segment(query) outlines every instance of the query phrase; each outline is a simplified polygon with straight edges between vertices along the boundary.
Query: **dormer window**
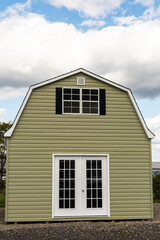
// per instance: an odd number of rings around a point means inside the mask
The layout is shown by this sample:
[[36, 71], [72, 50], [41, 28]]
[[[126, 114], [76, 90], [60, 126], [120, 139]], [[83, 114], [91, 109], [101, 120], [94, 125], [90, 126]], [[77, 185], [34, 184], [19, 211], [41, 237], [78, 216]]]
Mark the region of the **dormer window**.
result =
[[82, 88], [56, 88], [56, 114], [70, 114], [97, 115], [105, 115], [106, 113], [106, 108], [105, 110], [106, 104], [105, 93], [105, 89]]

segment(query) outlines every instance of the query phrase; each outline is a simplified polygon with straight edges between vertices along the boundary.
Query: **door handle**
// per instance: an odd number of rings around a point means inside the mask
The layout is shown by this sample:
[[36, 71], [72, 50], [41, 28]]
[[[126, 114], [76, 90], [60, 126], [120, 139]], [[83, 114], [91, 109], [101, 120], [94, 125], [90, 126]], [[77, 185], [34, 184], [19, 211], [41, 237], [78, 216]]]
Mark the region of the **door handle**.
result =
[[82, 190], [83, 193], [85, 190]]

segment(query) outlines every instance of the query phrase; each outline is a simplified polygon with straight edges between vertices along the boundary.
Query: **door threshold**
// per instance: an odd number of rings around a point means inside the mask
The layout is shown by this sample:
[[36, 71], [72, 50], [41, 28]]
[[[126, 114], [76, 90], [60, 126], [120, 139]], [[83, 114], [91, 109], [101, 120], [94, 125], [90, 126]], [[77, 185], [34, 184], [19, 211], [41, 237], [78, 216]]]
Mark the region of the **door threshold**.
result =
[[54, 218], [58, 219], [59, 218], [63, 219], [61, 218], [66, 219], [72, 219], [77, 218], [75, 219], [80, 218], [104, 218], [108, 217], [109, 219], [109, 216], [107, 215], [91, 215], [85, 216], [87, 215], [82, 215], [80, 216], [55, 216]]

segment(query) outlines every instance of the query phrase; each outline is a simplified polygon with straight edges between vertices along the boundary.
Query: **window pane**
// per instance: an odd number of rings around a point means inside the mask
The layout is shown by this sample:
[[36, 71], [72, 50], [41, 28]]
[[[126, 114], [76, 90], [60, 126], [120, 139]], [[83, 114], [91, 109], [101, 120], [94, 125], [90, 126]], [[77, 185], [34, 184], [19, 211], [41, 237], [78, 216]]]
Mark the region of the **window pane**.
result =
[[64, 188], [64, 182], [65, 181], [61, 180], [59, 182], [59, 188]]
[[71, 174], [71, 178], [75, 178], [75, 170], [70, 170]]
[[87, 170], [87, 178], [91, 178], [91, 170]]
[[83, 113], [90, 113], [90, 109], [88, 108], [83, 108]]
[[92, 170], [92, 178], [96, 178], [96, 170]]
[[75, 200], [70, 200], [70, 208], [75, 208]]
[[65, 169], [69, 169], [69, 160], [65, 160]]
[[91, 102], [91, 108], [98, 108], [98, 102]]
[[69, 180], [65, 180], [65, 188], [69, 188]]
[[65, 178], [69, 178], [69, 170], [65, 170]]
[[91, 199], [87, 199], [87, 208], [91, 208]]
[[64, 160], [60, 160], [59, 163], [59, 168], [62, 169], [64, 168]]
[[97, 193], [96, 189], [92, 189], [92, 198], [97, 198]]
[[64, 107], [64, 113], [71, 113], [71, 108], [69, 107]]
[[64, 90], [64, 94], [71, 94], [71, 89], [69, 89], [65, 88]]
[[69, 190], [65, 190], [65, 198], [69, 198]]
[[96, 167], [96, 160], [92, 160], [92, 168], [95, 169]]
[[60, 170], [59, 175], [62, 180], [64, 177], [64, 170]]
[[102, 188], [102, 180], [98, 180], [98, 188]]
[[72, 107], [76, 107], [79, 108], [79, 102], [72, 102]]
[[100, 169], [101, 169], [101, 160], [98, 160], [97, 163], [97, 168]]
[[92, 199], [92, 208], [96, 208], [97, 206], [97, 200], [96, 199]]
[[94, 101], [98, 101], [98, 96], [91, 96], [91, 100]]
[[75, 180], [71, 180], [70, 183], [70, 188], [75, 188]]
[[91, 90], [91, 94], [96, 95], [98, 95], [98, 90], [92, 89]]
[[87, 198], [91, 198], [91, 190], [87, 190]]
[[63, 200], [59, 200], [59, 208], [64, 208], [64, 201]]
[[102, 189], [98, 189], [98, 198], [102, 198]]
[[102, 199], [98, 199], [98, 208], [102, 208]]
[[65, 200], [65, 208], [69, 208], [69, 200]]
[[64, 107], [71, 107], [71, 102], [65, 101], [64, 102]]
[[75, 168], [75, 161], [73, 160], [70, 161], [71, 165], [70, 168], [73, 169]]
[[96, 185], [97, 181], [96, 180], [92, 180], [92, 188], [96, 188], [96, 187], [97, 183]]
[[64, 100], [71, 100], [71, 95], [64, 95]]
[[98, 114], [98, 108], [91, 108], [91, 113], [94, 114]]
[[102, 171], [100, 170], [97, 171], [98, 174], [98, 178], [101, 178], [102, 176]]
[[59, 192], [59, 198], [64, 198], [64, 192], [65, 191], [61, 190]]
[[90, 98], [89, 95], [82, 95], [82, 100], [89, 101]]
[[87, 160], [87, 169], [91, 169], [91, 160]]
[[80, 95], [72, 95], [72, 100], [80, 100]]
[[75, 198], [75, 190], [70, 190], [70, 198]]
[[87, 188], [91, 188], [91, 180], [87, 180]]
[[72, 108], [72, 113], [79, 113], [79, 108]]
[[88, 107], [89, 109], [90, 103], [88, 102], [83, 102], [83, 107]]
[[80, 94], [80, 89], [72, 89], [72, 94]]
[[89, 89], [82, 89], [82, 94], [89, 94]]

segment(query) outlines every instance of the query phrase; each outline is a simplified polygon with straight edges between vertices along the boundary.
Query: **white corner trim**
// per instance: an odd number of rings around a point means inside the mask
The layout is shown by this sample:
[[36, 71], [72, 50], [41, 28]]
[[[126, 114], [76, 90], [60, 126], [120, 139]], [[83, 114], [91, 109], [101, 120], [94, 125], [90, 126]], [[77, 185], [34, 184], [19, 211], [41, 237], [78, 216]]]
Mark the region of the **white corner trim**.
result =
[[155, 135], [148, 129], [146, 124], [139, 109], [131, 91], [131, 90], [125, 87], [111, 81], [95, 74], [86, 70], [82, 68], [78, 68], [80, 69], [75, 70], [48, 80], [42, 82], [31, 86], [28, 91], [22, 104], [16, 117], [12, 126], [4, 135], [6, 137], [11, 137], [12, 134], [15, 128], [22, 113], [29, 98], [31, 94], [33, 89], [43, 86], [62, 79], [73, 75], [79, 73], [83, 73], [97, 79], [113, 86], [120, 89], [125, 91], [129, 93], [128, 94], [138, 115], [138, 116], [143, 127], [148, 138], [154, 138]]

